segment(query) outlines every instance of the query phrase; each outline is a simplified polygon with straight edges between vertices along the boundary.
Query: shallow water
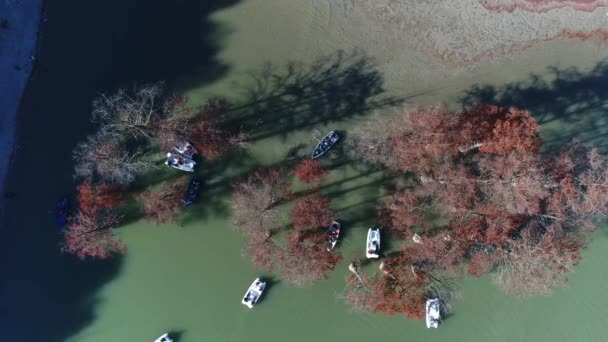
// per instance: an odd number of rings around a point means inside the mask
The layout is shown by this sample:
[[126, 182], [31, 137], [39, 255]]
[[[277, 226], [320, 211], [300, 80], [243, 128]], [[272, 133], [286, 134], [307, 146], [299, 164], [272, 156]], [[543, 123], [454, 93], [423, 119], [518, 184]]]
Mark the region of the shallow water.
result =
[[[374, 208], [385, 192], [379, 186], [389, 181], [384, 174], [363, 168], [347, 159], [339, 147], [322, 161], [333, 169], [323, 188], [344, 223], [344, 238], [336, 245], [346, 259], [327, 280], [309, 288], [292, 288], [273, 274], [255, 270], [242, 255], [242, 239], [230, 226], [230, 186], [234, 176], [258, 164], [272, 164], [283, 160], [289, 148], [303, 144], [307, 154], [321, 135], [330, 128], [345, 131], [375, 110], [390, 115], [394, 103], [443, 103], [456, 109], [472, 98], [508, 104], [520, 101], [543, 121], [543, 137], [558, 146], [567, 137], [584, 135], [594, 142], [604, 142], [601, 119], [606, 95], [600, 87], [605, 76], [603, 68], [592, 70], [606, 55], [606, 49], [591, 42], [553, 42], [500, 61], [457, 70], [444, 68], [438, 62], [422, 60], [417, 53], [391, 49], [391, 40], [382, 36], [372, 24], [337, 16], [330, 3], [318, 1], [252, 0], [206, 9], [204, 58], [199, 61], [172, 59], [171, 53], [138, 66], [136, 56], [117, 62], [116, 77], [103, 71], [114, 69], [105, 54], [91, 75], [79, 75], [61, 62], [62, 25], [58, 8], [53, 36], [58, 47], [48, 47], [49, 69], [30, 90], [32, 105], [26, 109], [24, 128], [40, 120], [47, 125], [21, 134], [25, 153], [34, 154], [46, 140], [50, 151], [62, 151], [58, 167], [47, 170], [40, 179], [31, 159], [22, 154], [15, 163], [21, 172], [12, 174], [10, 186], [21, 191], [8, 205], [14, 214], [7, 224], [11, 245], [4, 250], [4, 274], [12, 274], [13, 280], [2, 283], [0, 302], [7, 305], [11, 314], [1, 320], [15, 340], [38, 341], [149, 341], [166, 331], [175, 331], [182, 341], [367, 341], [371, 340], [444, 341], [605, 341], [608, 272], [602, 265], [608, 254], [608, 234], [600, 230], [572, 279], [572, 286], [550, 297], [518, 301], [501, 293], [488, 279], [463, 279], [462, 298], [454, 305], [454, 313], [436, 330], [427, 330], [423, 322], [372, 314], [353, 313], [340, 299], [350, 258], [363, 255], [365, 230], [376, 221]], [[140, 221], [119, 230], [130, 251], [123, 257], [106, 263], [79, 262], [57, 252], [57, 237], [46, 212], [65, 189], [71, 187], [69, 150], [83, 135], [41, 115], [44, 108], [50, 108], [65, 120], [75, 117], [74, 127], [87, 128], [87, 103], [96, 91], [157, 77], [167, 79], [174, 88], [190, 97], [191, 104], [198, 104], [211, 95], [225, 95], [240, 105], [241, 122], [255, 139], [249, 155], [235, 155], [205, 166], [204, 198], [183, 215], [181, 225], [154, 226]], [[260, 274], [272, 280], [269, 289], [253, 311], [238, 303], [251, 281]], [[84, 101], [67, 107], [69, 99], [48, 95], [48, 89], [62, 79], [61, 66], [67, 72], [66, 89]], [[134, 30], [117, 22], [114, 31], [128, 33], [121, 48], [126, 51], [145, 29]], [[338, 57], [339, 50], [365, 57], [363, 66]], [[564, 70], [574, 66], [579, 74], [551, 73], [549, 66]], [[116, 41], [99, 33], [102, 46], [113, 47]], [[51, 126], [66, 137], [50, 139]], [[147, 74], [165, 63], [180, 63], [171, 67]], [[145, 51], [151, 53], [157, 48], [140, 41]], [[567, 105], [583, 107], [580, 111], [562, 109]], [[288, 70], [285, 66], [289, 61], [302, 62]], [[324, 55], [331, 63], [316, 64]], [[177, 55], [188, 53], [182, 45]], [[546, 105], [559, 99], [558, 105]]]

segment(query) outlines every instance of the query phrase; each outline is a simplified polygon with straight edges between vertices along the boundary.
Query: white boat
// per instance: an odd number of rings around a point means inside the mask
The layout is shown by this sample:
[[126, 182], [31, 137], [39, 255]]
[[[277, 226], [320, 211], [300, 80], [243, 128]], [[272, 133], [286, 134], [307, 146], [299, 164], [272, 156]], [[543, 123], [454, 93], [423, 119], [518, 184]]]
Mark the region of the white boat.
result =
[[174, 148], [177, 152], [188, 158], [193, 159], [194, 155], [198, 153], [192, 144], [185, 140], [178, 140], [175, 145]]
[[314, 159], [319, 157], [326, 153], [332, 147], [336, 144], [339, 139], [339, 135], [333, 131], [331, 131], [323, 138], [315, 148], [312, 154], [312, 158]]
[[245, 295], [242, 300], [242, 303], [251, 309], [257, 302], [263, 293], [266, 286], [266, 282], [261, 280], [260, 278], [256, 278], [247, 291]]
[[180, 154], [168, 152], [167, 157], [165, 164], [169, 165], [169, 166], [180, 170], [189, 172], [193, 172], [196, 165], [196, 162], [190, 158], [184, 156]]
[[168, 335], [168, 333], [165, 333], [154, 341], [155, 342], [173, 342], [173, 338], [172, 340]]
[[327, 251], [332, 251], [335, 246], [339, 237], [341, 227], [339, 223], [335, 221], [329, 226], [329, 227], [327, 231], [328, 238], [327, 247]]
[[435, 298], [426, 300], [426, 322], [427, 328], [437, 328], [439, 324], [440, 318], [441, 320], [440, 313], [440, 302], [438, 298]]
[[380, 228], [369, 228], [367, 236], [366, 249], [366, 258], [379, 258], [380, 248]]

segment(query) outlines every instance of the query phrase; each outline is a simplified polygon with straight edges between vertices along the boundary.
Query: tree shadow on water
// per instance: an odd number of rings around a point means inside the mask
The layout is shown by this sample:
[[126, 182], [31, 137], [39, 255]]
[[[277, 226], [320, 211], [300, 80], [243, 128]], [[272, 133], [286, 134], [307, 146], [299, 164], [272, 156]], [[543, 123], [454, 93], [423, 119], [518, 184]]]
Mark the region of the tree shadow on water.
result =
[[542, 127], [541, 134], [545, 143], [549, 149], [557, 148], [575, 138], [582, 142], [592, 144], [606, 150], [608, 149], [608, 141], [606, 137], [608, 133], [608, 88], [604, 87], [608, 80], [608, 60], [604, 60], [587, 72], [574, 67], [563, 69], [554, 66], [548, 67], [548, 75], [531, 74], [527, 80], [512, 83], [499, 87], [488, 85], [475, 85], [460, 99], [465, 108], [475, 103], [489, 103], [529, 110]]
[[249, 73], [250, 79], [248, 83], [235, 85], [235, 89], [241, 89], [244, 99], [243, 104], [234, 108], [231, 113], [230, 125], [242, 127], [251, 133], [251, 139], [255, 141], [279, 135], [284, 141], [290, 133], [324, 124], [333, 124], [367, 114], [373, 111], [402, 103], [406, 98], [398, 98], [385, 95], [383, 85], [384, 79], [371, 60], [362, 53], [356, 51], [349, 54], [341, 52], [319, 59], [309, 65], [293, 62], [281, 68], [268, 63], [261, 70]]
[[217, 37], [222, 33], [210, 19], [212, 12], [235, 4], [239, 0], [178, 0], [174, 1], [148, 0], [114, 0], [87, 2], [68, 0], [47, 2], [40, 32], [38, 61], [24, 95], [20, 108], [15, 159], [7, 180], [7, 191], [16, 194], [7, 200], [1, 228], [6, 241], [11, 241], [0, 252], [0, 270], [6, 277], [0, 284], [0, 301], [3, 307], [0, 326], [6, 340], [60, 342], [76, 336], [96, 319], [96, 308], [100, 300], [99, 291], [119, 275], [121, 259], [82, 262], [75, 257], [61, 254], [58, 244], [62, 237], [55, 230], [51, 213], [59, 196], [75, 189], [71, 151], [93, 128], [90, 122], [91, 103], [99, 92], [109, 92], [138, 83], [161, 81], [171, 82], [185, 73], [215, 70], [211, 73], [198, 75], [202, 82], [210, 82], [222, 76], [228, 68], [217, 60], [218, 47]]

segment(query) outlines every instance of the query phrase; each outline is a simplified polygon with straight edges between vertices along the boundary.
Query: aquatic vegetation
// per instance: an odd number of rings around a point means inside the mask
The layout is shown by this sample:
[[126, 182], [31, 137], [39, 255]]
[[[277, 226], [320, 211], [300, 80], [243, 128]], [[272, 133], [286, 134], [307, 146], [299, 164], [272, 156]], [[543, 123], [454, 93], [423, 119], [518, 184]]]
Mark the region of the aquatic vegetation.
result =
[[[601, 195], [608, 190], [608, 158], [594, 149], [583, 147], [575, 142], [563, 147], [558, 154], [541, 154], [536, 122], [529, 113], [511, 108], [478, 105], [460, 112], [449, 112], [439, 106], [426, 109], [416, 107], [401, 114], [402, 124], [390, 130], [382, 130], [377, 118], [357, 131], [351, 143], [358, 158], [389, 168], [395, 172], [414, 173], [419, 181], [395, 193], [380, 206], [381, 220], [385, 228], [409, 240], [416, 237], [415, 242], [406, 243], [396, 255], [385, 259], [384, 265], [396, 264], [411, 267], [416, 276], [434, 286], [426, 290], [428, 296], [439, 297], [438, 292], [450, 291], [439, 279], [459, 276], [465, 268], [471, 275], [478, 276], [489, 273], [501, 288], [507, 292], [522, 296], [551, 294], [555, 287], [567, 285], [568, 275], [579, 259], [579, 253], [594, 230], [596, 220], [608, 212], [608, 199]], [[404, 313], [411, 318], [417, 316], [406, 309], [410, 300], [417, 302], [421, 298], [399, 297], [402, 287], [389, 286], [386, 280], [396, 275], [385, 272], [368, 280], [367, 288], [382, 294], [375, 302], [387, 299], [406, 301], [394, 306], [373, 306], [357, 297], [361, 291], [355, 285], [346, 298], [357, 307], [388, 313]], [[440, 222], [429, 222], [428, 217], [441, 217]], [[409, 274], [399, 282], [407, 283]]]

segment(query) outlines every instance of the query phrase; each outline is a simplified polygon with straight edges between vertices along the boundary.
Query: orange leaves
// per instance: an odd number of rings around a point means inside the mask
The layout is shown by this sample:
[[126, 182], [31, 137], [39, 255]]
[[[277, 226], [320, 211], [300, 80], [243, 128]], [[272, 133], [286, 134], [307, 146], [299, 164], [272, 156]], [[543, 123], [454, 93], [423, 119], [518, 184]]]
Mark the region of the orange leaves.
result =
[[330, 225], [332, 221], [336, 218], [336, 214], [333, 210], [329, 209], [329, 198], [319, 195], [311, 195], [298, 200], [296, 202], [292, 210], [292, 216], [294, 228], [298, 230], [302, 230], [314, 228], [326, 227]]
[[77, 187], [77, 198], [79, 205], [79, 209], [83, 212], [89, 214], [93, 213], [101, 209], [105, 209], [107, 210], [115, 208], [120, 205], [123, 199], [123, 194], [116, 188], [108, 184], [92, 185], [89, 181], [82, 183]]
[[148, 189], [141, 193], [138, 197], [143, 203], [144, 212], [147, 218], [157, 224], [161, 224], [176, 221], [183, 207], [181, 199], [185, 191], [186, 191], [187, 177], [182, 177], [172, 182], [166, 182], [162, 183], [158, 191]]
[[320, 162], [316, 160], [311, 160], [307, 159], [302, 161], [296, 165], [293, 171], [297, 178], [304, 182], [315, 185], [319, 185], [322, 179], [326, 172], [322, 167]]

